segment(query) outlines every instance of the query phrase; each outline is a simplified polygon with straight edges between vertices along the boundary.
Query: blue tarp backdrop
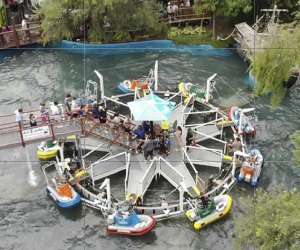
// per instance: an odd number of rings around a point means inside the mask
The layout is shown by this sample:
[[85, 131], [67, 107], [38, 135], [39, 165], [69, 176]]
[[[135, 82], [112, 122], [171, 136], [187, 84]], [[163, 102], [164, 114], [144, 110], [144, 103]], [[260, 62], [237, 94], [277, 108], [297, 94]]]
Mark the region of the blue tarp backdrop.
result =
[[[199, 56], [210, 56], [225, 57], [232, 56], [233, 52], [229, 49], [223, 48], [216, 48], [210, 45], [176, 45], [173, 41], [169, 40], [154, 40], [135, 42], [122, 43], [102, 44], [86, 44], [82, 43], [63, 40], [62, 41], [50, 46], [45, 47], [47, 48], [60, 49], [67, 52], [72, 53], [84, 54], [89, 55], [97, 55], [104, 56], [126, 54], [135, 53], [158, 52], [163, 52], [188, 53], [192, 55]], [[9, 49], [7, 50], [2, 50], [0, 53], [0, 60], [9, 55], [13, 55], [15, 49]], [[18, 50], [19, 52], [23, 49], [44, 49], [41, 45], [38, 44], [22, 47]]]
[[219, 56], [224, 57], [233, 55], [231, 49], [221, 48], [216, 48], [210, 45], [176, 45], [173, 41], [169, 40], [154, 40], [135, 42], [124, 43], [102, 44], [87, 44], [75, 42], [67, 41], [64, 40], [52, 46], [54, 48], [67, 49], [65, 50], [74, 53], [82, 53], [100, 55], [106, 56], [107, 55], [116, 55], [134, 53], [143, 53], [151, 51], [156, 52], [174, 52], [189, 53], [193, 55], [206, 56]]

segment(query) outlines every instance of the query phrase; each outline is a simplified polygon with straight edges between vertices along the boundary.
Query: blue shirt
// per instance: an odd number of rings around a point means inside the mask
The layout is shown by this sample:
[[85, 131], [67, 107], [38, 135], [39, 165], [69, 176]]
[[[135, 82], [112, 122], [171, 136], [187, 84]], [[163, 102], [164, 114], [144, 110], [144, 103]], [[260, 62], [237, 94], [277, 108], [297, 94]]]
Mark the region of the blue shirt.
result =
[[139, 139], [143, 139], [141, 140], [145, 139], [145, 132], [143, 128], [139, 129], [141, 128], [136, 128], [133, 132], [137, 137]]

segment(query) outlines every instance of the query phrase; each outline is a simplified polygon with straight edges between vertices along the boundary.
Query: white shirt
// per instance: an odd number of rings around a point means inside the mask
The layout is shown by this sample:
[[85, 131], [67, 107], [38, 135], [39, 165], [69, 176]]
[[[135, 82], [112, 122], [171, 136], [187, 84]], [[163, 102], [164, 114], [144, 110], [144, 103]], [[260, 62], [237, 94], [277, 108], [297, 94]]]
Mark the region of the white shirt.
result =
[[61, 116], [60, 114], [60, 110], [58, 106], [54, 105], [53, 104], [50, 108], [52, 116], [51, 116], [54, 120], [58, 120], [56, 121], [60, 120]]
[[27, 29], [28, 27], [27, 26], [27, 22], [24, 18], [22, 21], [22, 29]]
[[74, 110], [79, 108], [79, 106], [76, 101], [77, 100], [72, 100], [71, 103], [71, 110]]
[[25, 120], [24, 119], [24, 115], [21, 111], [21, 113], [17, 110], [13, 113], [15, 113], [16, 119], [17, 122]]

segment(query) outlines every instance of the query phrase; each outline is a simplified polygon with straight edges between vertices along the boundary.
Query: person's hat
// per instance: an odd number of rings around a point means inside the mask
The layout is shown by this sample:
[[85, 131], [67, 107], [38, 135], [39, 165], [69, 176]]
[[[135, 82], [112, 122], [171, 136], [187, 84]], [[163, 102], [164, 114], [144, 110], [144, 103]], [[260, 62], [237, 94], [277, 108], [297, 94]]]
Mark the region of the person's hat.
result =
[[170, 1], [169, 3], [168, 1], [168, 5], [171, 5]]
[[23, 16], [27, 19], [30, 17], [28, 16], [30, 15], [26, 14]]

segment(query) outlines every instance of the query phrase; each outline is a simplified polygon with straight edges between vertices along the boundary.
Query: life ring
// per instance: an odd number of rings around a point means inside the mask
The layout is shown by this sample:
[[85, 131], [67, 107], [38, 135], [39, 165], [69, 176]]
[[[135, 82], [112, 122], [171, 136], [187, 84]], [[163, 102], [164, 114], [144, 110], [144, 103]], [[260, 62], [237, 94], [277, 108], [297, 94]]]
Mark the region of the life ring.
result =
[[125, 80], [123, 83], [123, 84], [126, 88], [131, 89], [131, 81], [129, 80]]
[[226, 202], [223, 201], [219, 203], [216, 205], [216, 210], [219, 212], [223, 211], [226, 207]]

